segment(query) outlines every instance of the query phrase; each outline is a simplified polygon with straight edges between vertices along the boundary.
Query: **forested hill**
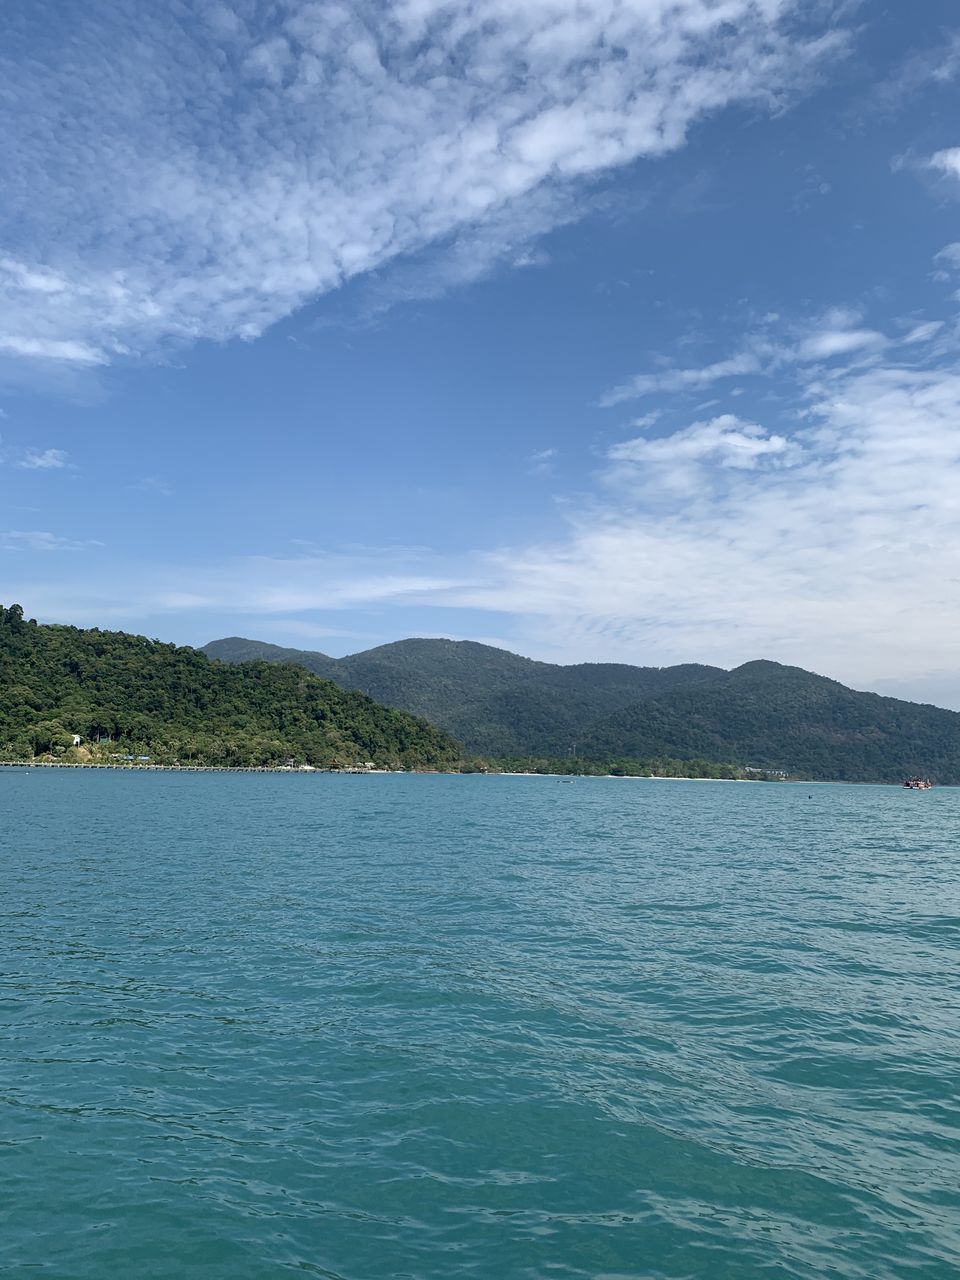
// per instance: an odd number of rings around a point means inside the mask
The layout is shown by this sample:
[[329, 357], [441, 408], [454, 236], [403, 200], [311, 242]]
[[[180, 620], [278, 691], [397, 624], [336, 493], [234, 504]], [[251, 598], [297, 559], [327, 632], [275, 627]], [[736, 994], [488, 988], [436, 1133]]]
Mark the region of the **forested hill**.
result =
[[640, 699], [691, 685], [723, 673], [715, 666], [633, 667], [611, 662], [587, 662], [564, 668], [470, 640], [401, 640], [343, 658], [233, 637], [204, 645], [203, 652], [224, 662], [294, 662], [348, 689], [361, 689], [379, 702], [423, 716], [450, 732], [472, 751], [488, 756], [569, 755], [586, 727], [602, 715], [612, 713]]
[[[27, 759], [53, 752], [58, 758], [122, 758], [126, 755], [149, 755], [154, 763], [241, 765], [277, 764], [287, 760], [319, 766], [348, 766], [367, 761], [387, 767], [446, 767], [458, 760], [461, 748], [443, 731], [399, 709], [383, 707], [361, 692], [346, 691], [299, 668], [258, 662], [237, 667], [211, 661], [202, 652], [123, 633], [40, 625], [24, 619], [20, 606], [0, 607], [0, 759]], [[75, 733], [84, 739], [79, 753], [71, 749]]]
[[700, 665], [657, 668], [612, 664], [552, 665], [476, 643], [421, 639], [401, 641], [341, 659], [231, 637], [205, 646], [205, 652], [224, 661], [261, 660], [297, 664], [318, 671], [344, 687], [361, 689], [383, 702], [421, 714], [460, 739], [470, 752], [497, 757], [572, 757], [603, 761], [698, 758], [819, 779], [895, 781], [919, 772], [943, 783], [960, 783], [960, 714], [941, 709], [858, 692], [813, 673], [771, 662], [751, 662], [731, 672]]
[[594, 724], [585, 738], [584, 751], [602, 756], [644, 757], [669, 742], [671, 754], [683, 759], [697, 757], [782, 770], [811, 779], [896, 782], [919, 773], [943, 784], [960, 784], [960, 713], [851, 690], [842, 684], [798, 668], [754, 660], [701, 686], [631, 706]]

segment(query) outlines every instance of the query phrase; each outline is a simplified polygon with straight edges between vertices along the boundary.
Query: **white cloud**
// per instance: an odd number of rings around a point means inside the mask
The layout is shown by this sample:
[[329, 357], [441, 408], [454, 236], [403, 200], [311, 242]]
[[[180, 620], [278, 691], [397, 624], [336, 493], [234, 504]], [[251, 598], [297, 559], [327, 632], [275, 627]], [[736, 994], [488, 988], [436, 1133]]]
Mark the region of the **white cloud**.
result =
[[945, 326], [943, 321], [922, 322], [912, 327], [900, 340], [905, 345], [913, 345], [929, 341]]
[[521, 6], [500, 0], [393, 0], [382, 7], [288, 0], [272, 5], [126, 7], [92, 0], [60, 40], [44, 5], [35, 6], [9, 31], [1, 60], [0, 149], [5, 178], [0, 240], [0, 300], [5, 318], [0, 350], [24, 358], [91, 366], [171, 340], [247, 338], [340, 283], [441, 241], [469, 245], [487, 224], [500, 227], [494, 247], [462, 251], [460, 271], [468, 277], [493, 255], [524, 261], [529, 236], [571, 215], [570, 184], [614, 166], [676, 150], [697, 120], [734, 102], [777, 105], [844, 41], [834, 33], [803, 41], [789, 25], [806, 8], [797, 0], [542, 0]]
[[[542, 655], [603, 657], [646, 662], [707, 661], [729, 666], [759, 655], [796, 663], [860, 685], [881, 679], [919, 680], [956, 667], [956, 638], [960, 625], [960, 434], [960, 369], [923, 370], [892, 364], [846, 370], [808, 385], [809, 417], [792, 467], [728, 469], [724, 485], [698, 484], [693, 492], [667, 490], [656, 506], [619, 500], [580, 511], [564, 543], [508, 550], [493, 558], [491, 585], [459, 597], [480, 609], [498, 608], [527, 615], [527, 648]], [[662, 445], [665, 461], [687, 449], [698, 458], [725, 433], [701, 435], [699, 426], [666, 438]], [[628, 442], [642, 462], [652, 441]], [[755, 432], [746, 436], [746, 447], [770, 437]]]
[[783, 457], [791, 451], [790, 442], [783, 435], [769, 434], [762, 426], [742, 420], [731, 414], [725, 414], [708, 421], [696, 422], [667, 436], [655, 439], [640, 437], [617, 444], [608, 451], [608, 457], [614, 461], [657, 466], [706, 462], [739, 469], [753, 469], [762, 458]]
[[59, 449], [49, 448], [44, 450], [28, 449], [17, 464], [20, 468], [29, 469], [62, 469], [70, 466], [68, 453]]
[[630, 399], [658, 392], [670, 392], [699, 389], [722, 379], [760, 372], [761, 364], [757, 356], [751, 352], [744, 352], [735, 356], [700, 367], [690, 368], [666, 368], [659, 372], [636, 375], [627, 382], [605, 393], [600, 402], [602, 406], [609, 407]]
[[928, 166], [950, 177], [960, 178], [960, 147], [955, 147], [938, 151], [931, 156], [928, 161]]
[[813, 333], [800, 344], [798, 355], [800, 359], [811, 361], [829, 359], [871, 347], [875, 348], [884, 345], [886, 339], [879, 332], [863, 329], [828, 329]]
[[0, 334], [0, 350], [16, 356], [45, 360], [60, 360], [83, 365], [100, 365], [106, 363], [108, 358], [105, 353], [85, 342], [68, 339], [45, 338], [6, 334]]

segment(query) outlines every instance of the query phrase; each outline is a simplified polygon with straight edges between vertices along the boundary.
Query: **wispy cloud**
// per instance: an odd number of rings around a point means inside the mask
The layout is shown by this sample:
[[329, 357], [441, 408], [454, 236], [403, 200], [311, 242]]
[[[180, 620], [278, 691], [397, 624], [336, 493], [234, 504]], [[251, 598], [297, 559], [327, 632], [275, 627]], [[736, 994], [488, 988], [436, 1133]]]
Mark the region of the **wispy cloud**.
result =
[[100, 365], [106, 363], [108, 358], [104, 352], [83, 341], [0, 333], [0, 350], [16, 356], [45, 360], [58, 360], [83, 365]]
[[950, 270], [960, 270], [960, 242], [952, 242], [941, 249], [938, 253], [934, 255], [934, 261], [942, 268]]
[[172, 496], [173, 490], [167, 481], [161, 476], [152, 475], [141, 478], [130, 486], [133, 489], [166, 497]]
[[943, 88], [951, 85], [960, 75], [960, 33], [954, 32], [940, 36], [932, 47], [909, 53], [900, 65], [871, 90], [861, 108], [871, 115], [879, 111], [900, 111], [908, 101], [930, 87]]
[[27, 449], [22, 458], [17, 462], [17, 466], [24, 469], [36, 469], [45, 470], [64, 469], [70, 467], [69, 454], [64, 450], [53, 448], [43, 450]]
[[11, 530], [0, 533], [0, 550], [19, 551], [25, 550], [42, 552], [77, 551], [104, 546], [102, 542], [93, 539], [77, 540], [61, 536], [48, 531], [28, 530]]
[[636, 375], [627, 382], [612, 389], [603, 396], [600, 402], [602, 406], [609, 407], [624, 401], [659, 392], [698, 390], [719, 380], [759, 372], [761, 366], [759, 358], [752, 352], [743, 352], [735, 356], [700, 367], [692, 368], [666, 368], [661, 371]]
[[797, 354], [800, 359], [810, 361], [827, 360], [867, 348], [876, 348], [884, 345], [886, 340], [882, 334], [872, 330], [852, 328], [831, 328], [827, 327], [814, 332], [800, 344]]
[[[45, 2], [27, 8], [9, 33], [1, 63], [0, 129], [6, 214], [0, 245], [1, 351], [25, 359], [90, 367], [173, 340], [248, 338], [322, 293], [431, 245], [458, 245], [445, 279], [470, 278], [499, 256], [528, 261], [528, 239], [573, 213], [569, 197], [583, 179], [642, 157], [657, 157], [680, 147], [696, 121], [735, 102], [778, 106], [843, 44], [843, 35], [827, 30], [802, 38], [790, 22], [806, 8], [797, 0], [683, 0], [681, 4], [551, 0], [534, 5], [391, 1], [381, 7], [287, 0], [278, 5], [223, 4], [135, 9], [93, 0], [62, 35]], [[487, 226], [499, 229], [484, 246]]]
[[900, 340], [902, 344], [907, 346], [929, 342], [944, 328], [944, 322], [939, 320], [919, 323], [913, 326], [906, 332]]
[[[729, 356], [698, 366], [681, 367], [661, 359], [654, 370], [638, 374], [604, 393], [599, 402], [602, 407], [611, 407], [623, 402], [657, 394], [697, 392], [706, 387], [734, 378], [768, 374], [794, 365], [833, 361], [839, 357], [858, 355], [867, 361], [895, 341], [877, 330], [862, 327], [860, 313], [846, 308], [834, 308], [806, 322], [785, 326], [771, 318], [759, 329], [747, 335], [740, 350]], [[908, 335], [897, 340], [901, 343], [928, 341], [942, 327], [940, 322], [928, 322], [913, 327]], [[948, 256], [954, 246], [948, 246], [938, 257]]]
[[529, 458], [531, 474], [548, 475], [553, 473], [559, 450], [551, 447], [536, 451]]
[[638, 430], [645, 430], [653, 426], [660, 419], [661, 415], [659, 411], [652, 411], [631, 419], [628, 425], [630, 428]]

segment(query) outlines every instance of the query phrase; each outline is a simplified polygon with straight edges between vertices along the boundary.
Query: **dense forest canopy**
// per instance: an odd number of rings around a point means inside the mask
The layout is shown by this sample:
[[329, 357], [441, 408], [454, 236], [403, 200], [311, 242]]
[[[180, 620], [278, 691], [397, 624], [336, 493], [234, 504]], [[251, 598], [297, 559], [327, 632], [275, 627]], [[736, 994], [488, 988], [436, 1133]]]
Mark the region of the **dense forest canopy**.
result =
[[[443, 768], [459, 761], [460, 745], [440, 729], [402, 711], [381, 706], [362, 693], [345, 690], [298, 667], [256, 663], [236, 667], [214, 662], [198, 651], [124, 633], [41, 625], [25, 619], [20, 605], [0, 609], [0, 758], [10, 760], [43, 757], [108, 760], [148, 755], [154, 763], [192, 763], [253, 766], [289, 761], [323, 767], [371, 762], [384, 767]], [[82, 738], [79, 750], [74, 747], [74, 735]]]
[[725, 674], [720, 669], [693, 664], [662, 668], [609, 663], [589, 663], [565, 666], [536, 661], [479, 642], [438, 639], [407, 639], [341, 658], [233, 637], [204, 645], [204, 653], [227, 662], [258, 660], [298, 664], [347, 688], [360, 689], [381, 702], [422, 715], [463, 741], [469, 751], [496, 758], [543, 756], [558, 758], [578, 754], [583, 731], [602, 715], [616, 713], [639, 700]]

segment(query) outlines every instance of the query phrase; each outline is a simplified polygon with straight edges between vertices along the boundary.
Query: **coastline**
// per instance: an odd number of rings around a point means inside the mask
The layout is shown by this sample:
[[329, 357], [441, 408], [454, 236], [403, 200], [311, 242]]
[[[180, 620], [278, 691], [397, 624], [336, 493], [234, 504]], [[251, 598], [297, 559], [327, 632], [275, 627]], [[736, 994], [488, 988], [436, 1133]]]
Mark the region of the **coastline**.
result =
[[440, 772], [444, 771], [369, 769], [325, 769], [311, 766], [238, 766], [188, 765], [166, 765], [134, 762], [109, 764], [96, 762], [58, 761], [0, 761], [0, 769], [57, 769], [130, 771], [228, 773], [341, 774], [385, 774], [419, 772]]
[[[111, 763], [64, 761], [0, 761], [0, 771], [46, 769], [128, 772], [137, 771], [184, 773], [240, 773], [337, 776], [359, 776], [372, 775], [407, 776], [547, 778], [570, 782], [598, 779], [625, 781], [685, 782], [738, 784], [771, 783], [808, 786], [888, 786], [902, 788], [904, 784], [895, 782], [838, 779], [768, 778], [758, 777], [732, 778], [674, 774], [612, 774], [588, 773], [578, 774], [532, 771], [489, 770], [452, 770], [422, 768], [400, 769], [372, 768], [325, 768], [313, 766], [251, 766], [167, 765], [148, 763]], [[936, 784], [937, 789], [949, 788], [951, 784]]]

